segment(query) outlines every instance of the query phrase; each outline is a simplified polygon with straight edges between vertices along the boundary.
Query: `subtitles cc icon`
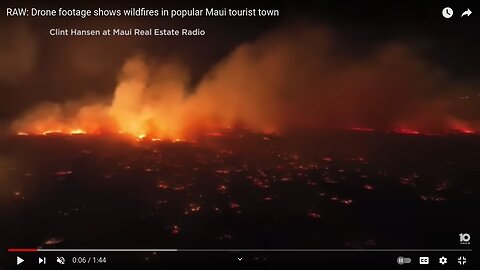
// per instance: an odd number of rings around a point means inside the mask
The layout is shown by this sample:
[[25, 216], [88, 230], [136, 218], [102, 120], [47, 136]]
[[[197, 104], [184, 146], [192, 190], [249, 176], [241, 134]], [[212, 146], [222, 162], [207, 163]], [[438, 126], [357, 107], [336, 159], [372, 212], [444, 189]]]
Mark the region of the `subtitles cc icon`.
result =
[[429, 263], [429, 257], [420, 257], [419, 260], [419, 264], [424, 265], [428, 265]]

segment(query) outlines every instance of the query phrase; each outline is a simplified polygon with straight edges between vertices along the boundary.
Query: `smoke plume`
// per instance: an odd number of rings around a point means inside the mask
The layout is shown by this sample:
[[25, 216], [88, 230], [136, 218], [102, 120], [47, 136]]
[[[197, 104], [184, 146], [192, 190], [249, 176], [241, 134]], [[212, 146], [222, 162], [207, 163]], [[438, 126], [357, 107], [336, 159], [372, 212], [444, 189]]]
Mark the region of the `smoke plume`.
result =
[[475, 128], [475, 119], [456, 115], [451, 93], [470, 93], [473, 86], [452, 80], [445, 70], [419, 56], [410, 46], [397, 42], [380, 44], [363, 55], [351, 53], [349, 44], [341, 44], [327, 27], [299, 24], [274, 31], [250, 43], [241, 44], [204, 76], [195, 88], [191, 90], [188, 68], [178, 61], [155, 61], [147, 56], [135, 56], [127, 60], [123, 67], [112, 99], [108, 102], [69, 102], [65, 104], [44, 104], [29, 112], [13, 124], [14, 130], [31, 133], [40, 133], [50, 130], [68, 131], [80, 129], [89, 132], [109, 131], [114, 132], [122, 131], [141, 136], [148, 135], [165, 138], [190, 138], [203, 131], [232, 126], [240, 126], [262, 132], [286, 132], [298, 129], [356, 127], [360, 126], [380, 129], [407, 128], [434, 131], [453, 129], [471, 130]]

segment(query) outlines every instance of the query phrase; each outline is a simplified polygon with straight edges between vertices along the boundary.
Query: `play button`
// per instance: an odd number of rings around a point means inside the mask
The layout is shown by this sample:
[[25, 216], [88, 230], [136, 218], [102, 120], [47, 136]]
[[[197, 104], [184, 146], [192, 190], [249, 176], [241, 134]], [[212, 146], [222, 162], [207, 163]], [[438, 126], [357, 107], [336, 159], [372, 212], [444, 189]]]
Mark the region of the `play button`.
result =
[[17, 265], [21, 264], [21, 263], [25, 261], [21, 258], [17, 256]]

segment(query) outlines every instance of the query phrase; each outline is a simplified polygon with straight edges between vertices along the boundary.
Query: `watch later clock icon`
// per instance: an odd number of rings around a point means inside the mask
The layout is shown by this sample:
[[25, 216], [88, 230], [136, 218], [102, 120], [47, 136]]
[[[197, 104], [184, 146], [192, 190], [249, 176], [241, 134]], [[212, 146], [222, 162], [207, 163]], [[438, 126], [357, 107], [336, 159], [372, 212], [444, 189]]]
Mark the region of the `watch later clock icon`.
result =
[[447, 19], [452, 17], [453, 15], [453, 9], [449, 7], [445, 7], [442, 11], [442, 15], [446, 18], [447, 18]]

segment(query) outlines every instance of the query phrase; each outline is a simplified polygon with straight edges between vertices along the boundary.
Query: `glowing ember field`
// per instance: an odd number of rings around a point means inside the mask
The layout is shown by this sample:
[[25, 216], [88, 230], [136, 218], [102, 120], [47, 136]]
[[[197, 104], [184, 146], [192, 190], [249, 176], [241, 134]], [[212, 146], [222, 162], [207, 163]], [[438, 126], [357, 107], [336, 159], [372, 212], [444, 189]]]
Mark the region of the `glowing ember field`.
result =
[[[79, 128], [75, 128], [71, 129], [49, 129], [39, 132], [29, 132], [19, 131], [15, 134], [19, 136], [60, 135], [89, 135], [108, 136], [117, 135], [134, 137], [140, 140], [167, 141], [187, 141], [187, 139], [177, 138], [173, 139], [169, 137], [152, 135], [148, 133], [133, 133], [121, 131], [113, 132], [91, 131], [90, 132]], [[475, 135], [476, 133], [474, 130], [466, 128], [454, 128], [435, 132], [429, 131], [406, 128], [382, 129], [377, 129], [362, 127], [351, 127], [340, 129], [343, 130], [348, 130], [358, 132], [370, 132], [391, 133], [409, 135], [435, 136], [462, 135]], [[224, 131], [220, 132], [213, 132], [202, 134], [208, 136], [225, 136]], [[229, 130], [233, 129], [229, 127], [223, 130]], [[195, 135], [194, 138], [202, 135]]]
[[[1, 139], [0, 172], [2, 224], [10, 230], [2, 230], [0, 239], [8, 246], [79, 248], [103, 247], [116, 248], [135, 247], [144, 248], [412, 248], [431, 246], [447, 249], [459, 231], [472, 231], [477, 217], [471, 213], [472, 206], [479, 206], [477, 193], [479, 185], [480, 138], [475, 135], [454, 134], [431, 136], [359, 130], [337, 130], [302, 136], [274, 136], [235, 130], [204, 134], [195, 142], [154, 140], [155, 138], [99, 134], [95, 135], [72, 132], [77, 135], [53, 133], [40, 136], [9, 136]], [[157, 254], [149, 254], [148, 260], [159, 259]]]

